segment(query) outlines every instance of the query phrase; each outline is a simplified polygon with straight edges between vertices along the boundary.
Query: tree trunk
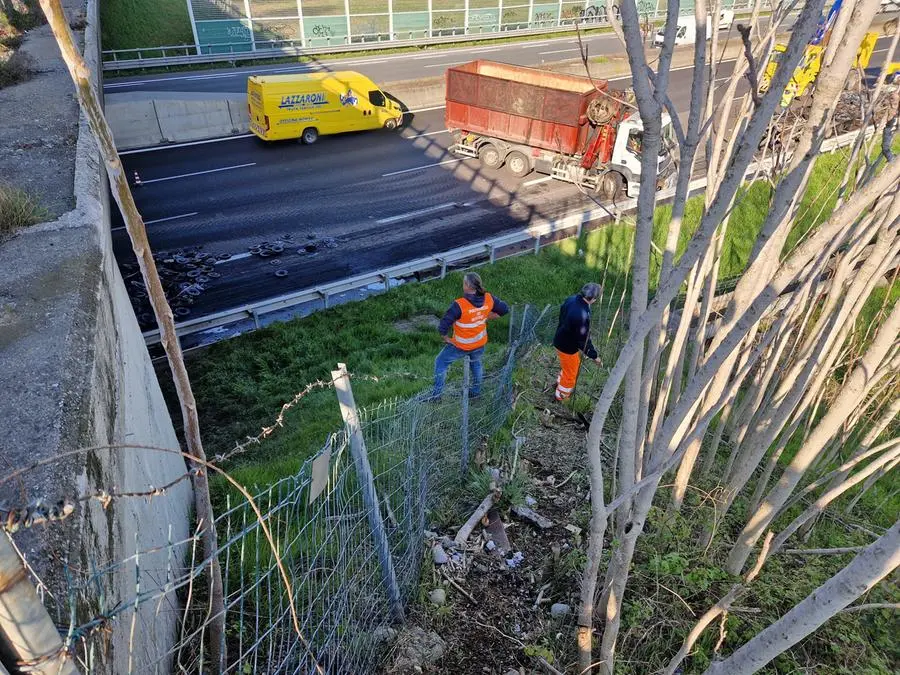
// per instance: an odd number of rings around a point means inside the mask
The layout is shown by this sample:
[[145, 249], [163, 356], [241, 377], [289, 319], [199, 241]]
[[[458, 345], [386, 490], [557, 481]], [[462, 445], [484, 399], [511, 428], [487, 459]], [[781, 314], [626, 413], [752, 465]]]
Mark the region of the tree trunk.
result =
[[837, 431], [841, 423], [858, 404], [875, 383], [874, 374], [895, 345], [896, 337], [900, 332], [900, 303], [896, 303], [891, 314], [879, 330], [874, 341], [854, 369], [845, 387], [841, 390], [828, 411], [790, 463], [776, 487], [769, 493], [757, 511], [753, 513], [730, 553], [726, 567], [729, 572], [737, 575], [743, 567], [754, 545], [793, 491], [812, 462], [825, 445]]
[[[179, 401], [188, 453], [203, 463], [206, 459], [201, 440], [197, 408], [174, 323], [174, 318], [161, 284], [144, 224], [134, 201], [112, 135], [96, 93], [91, 82], [89, 69], [76, 46], [66, 17], [59, 0], [39, 0], [77, 90], [80, 105], [94, 135], [105, 163], [113, 196], [122, 214], [158, 326]], [[210, 600], [209, 644], [211, 660], [216, 671], [224, 669], [225, 615], [222, 579], [217, 553], [218, 549], [212, 506], [210, 500], [207, 471], [201, 470], [191, 473], [194, 492], [195, 515], [202, 533], [204, 558], [210, 561], [208, 573]]]
[[748, 675], [757, 671], [785, 651], [816, 630], [829, 619], [852, 603], [900, 565], [900, 520], [882, 536], [862, 552], [846, 567], [818, 588], [776, 622], [768, 627], [726, 659], [713, 663], [703, 675]]

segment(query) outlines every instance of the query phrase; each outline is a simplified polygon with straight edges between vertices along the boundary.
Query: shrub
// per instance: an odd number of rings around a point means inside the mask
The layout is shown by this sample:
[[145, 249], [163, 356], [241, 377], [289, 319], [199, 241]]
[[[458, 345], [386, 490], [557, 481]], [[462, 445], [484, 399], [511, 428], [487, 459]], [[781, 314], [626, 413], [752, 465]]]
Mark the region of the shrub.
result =
[[16, 52], [4, 60], [0, 60], [0, 89], [18, 84], [30, 79], [33, 72], [34, 61], [28, 54], [21, 52]]
[[0, 185], [0, 240], [21, 228], [39, 223], [47, 217], [47, 212], [31, 195], [22, 190], [8, 186]]

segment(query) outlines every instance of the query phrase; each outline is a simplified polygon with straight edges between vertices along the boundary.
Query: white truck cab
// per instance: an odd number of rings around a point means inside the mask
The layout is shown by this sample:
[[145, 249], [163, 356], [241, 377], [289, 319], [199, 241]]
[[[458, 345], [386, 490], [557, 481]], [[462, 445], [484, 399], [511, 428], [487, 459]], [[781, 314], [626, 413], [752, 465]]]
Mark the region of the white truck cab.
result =
[[[697, 25], [695, 16], [691, 15], [687, 16], [682, 16], [678, 18], [675, 36], [675, 46], [694, 44], [697, 38]], [[734, 10], [724, 9], [720, 12], [719, 30], [729, 30], [734, 20]], [[661, 27], [654, 36], [654, 46], [661, 47], [664, 43], [665, 28]], [[711, 17], [707, 15], [706, 32], [707, 32], [706, 39], [709, 40], [712, 36], [712, 24]]]
[[[625, 180], [627, 195], [636, 197], [639, 191], [643, 145], [643, 122], [637, 114], [620, 123], [610, 163], [610, 167], [620, 173]], [[674, 186], [675, 172], [675, 154], [677, 149], [671, 119], [665, 112], [662, 117], [662, 144], [659, 151], [658, 162], [658, 179], [657, 190]]]

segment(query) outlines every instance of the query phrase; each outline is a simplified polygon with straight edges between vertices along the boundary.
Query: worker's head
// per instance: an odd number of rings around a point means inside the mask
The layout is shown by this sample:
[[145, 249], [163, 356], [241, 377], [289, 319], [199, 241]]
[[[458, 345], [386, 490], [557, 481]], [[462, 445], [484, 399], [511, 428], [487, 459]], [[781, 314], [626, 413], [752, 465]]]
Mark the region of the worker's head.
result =
[[464, 293], [473, 293], [482, 297], [485, 293], [480, 276], [477, 273], [471, 272], [464, 275], [463, 282], [463, 287]]
[[599, 284], [595, 283], [587, 283], [580, 289], [579, 295], [589, 304], [593, 304], [599, 297], [601, 293], [601, 288]]

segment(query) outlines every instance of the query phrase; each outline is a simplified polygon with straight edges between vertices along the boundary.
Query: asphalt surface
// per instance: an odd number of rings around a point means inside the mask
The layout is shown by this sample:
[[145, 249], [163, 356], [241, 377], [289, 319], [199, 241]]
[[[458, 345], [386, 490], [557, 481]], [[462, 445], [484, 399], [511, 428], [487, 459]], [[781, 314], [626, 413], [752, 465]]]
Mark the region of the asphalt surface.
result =
[[[412, 52], [355, 58], [315, 60], [302, 64], [276, 64], [197, 72], [185, 72], [106, 79], [103, 90], [108, 93], [139, 91], [246, 93], [246, 80], [249, 74], [285, 74], [350, 69], [363, 73], [378, 83], [385, 83], [439, 76], [447, 67], [477, 59], [487, 59], [520, 65], [534, 66], [569, 59], [579, 58], [579, 49], [572, 36], [542, 40], [447, 49], [423, 49], [420, 53]], [[622, 46], [614, 34], [589, 34], [584, 40], [590, 56], [622, 54]], [[740, 40], [736, 30], [733, 26], [729, 31], [722, 30], [719, 36]], [[768, 18], [763, 16], [760, 27], [767, 26]], [[786, 29], [793, 25], [793, 18], [786, 22]]]
[[[129, 176], [137, 171], [143, 185], [133, 190], [154, 250], [167, 255], [193, 246], [211, 254], [232, 257], [215, 265], [216, 276], [194, 300], [188, 318], [195, 318], [443, 251], [523, 227], [534, 217], [551, 217], [588, 204], [576, 187], [534, 174], [518, 180], [506, 171], [484, 168], [475, 160], [461, 161], [446, 152], [452, 136], [444, 129], [443, 108], [412, 112], [401, 132], [378, 131], [323, 137], [312, 147], [291, 142], [266, 143], [250, 137], [127, 153], [122, 157]], [[113, 244], [127, 282], [135, 277], [130, 245], [118, 214], [113, 215]], [[686, 111], [689, 105], [690, 67], [672, 71], [671, 98], [678, 111]], [[277, 264], [250, 254], [248, 249], [262, 242], [286, 242]], [[885, 59], [888, 42], [881, 40], [871, 63], [876, 67]], [[733, 65], [725, 63], [715, 86], [723, 87]], [[615, 89], [629, 86], [629, 77], [610, 82]], [[274, 276], [277, 270], [286, 270], [286, 276]]]

